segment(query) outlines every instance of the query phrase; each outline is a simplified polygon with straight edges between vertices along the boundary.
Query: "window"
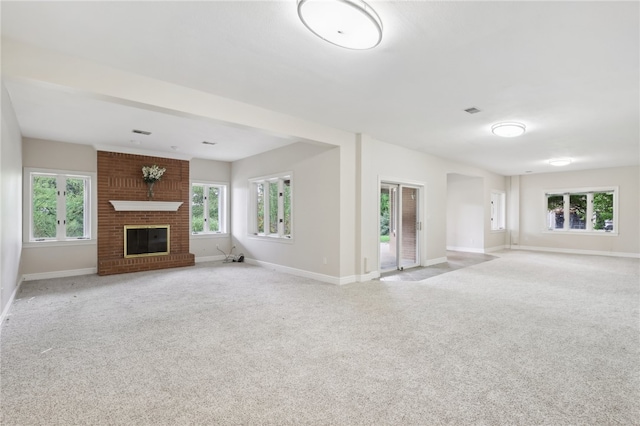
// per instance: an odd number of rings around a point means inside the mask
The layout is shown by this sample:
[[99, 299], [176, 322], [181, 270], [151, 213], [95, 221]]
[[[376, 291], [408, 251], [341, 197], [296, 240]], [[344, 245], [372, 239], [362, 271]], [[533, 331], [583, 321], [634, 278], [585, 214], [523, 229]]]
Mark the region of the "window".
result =
[[617, 202], [617, 188], [590, 188], [586, 189], [559, 191], [549, 191], [545, 193], [546, 203], [546, 223], [548, 231], [565, 231], [588, 232], [617, 233], [617, 216], [615, 207]]
[[250, 232], [255, 235], [283, 238], [291, 238], [292, 234], [292, 202], [291, 173], [255, 179], [250, 180], [252, 209], [251, 218]]
[[25, 169], [25, 182], [28, 204], [25, 209], [28, 230], [25, 241], [30, 242], [85, 240], [91, 239], [91, 189], [92, 175], [46, 170]]
[[227, 211], [227, 186], [224, 184], [202, 183], [192, 183], [191, 210], [191, 228], [192, 234], [222, 234], [227, 233], [226, 213]]
[[505, 229], [505, 212], [506, 208], [505, 203], [505, 192], [501, 191], [491, 191], [491, 230], [496, 231], [500, 231]]

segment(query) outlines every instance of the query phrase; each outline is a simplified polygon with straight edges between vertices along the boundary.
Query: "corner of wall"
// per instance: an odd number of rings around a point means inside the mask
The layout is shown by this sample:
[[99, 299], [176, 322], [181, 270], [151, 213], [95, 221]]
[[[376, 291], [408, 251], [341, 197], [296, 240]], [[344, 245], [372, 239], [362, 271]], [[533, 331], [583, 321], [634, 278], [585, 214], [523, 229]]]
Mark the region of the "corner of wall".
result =
[[0, 86], [1, 94], [1, 106], [0, 167], [0, 217], [0, 307], [3, 320], [19, 287], [21, 266], [22, 240], [22, 137], [15, 113], [8, 93], [3, 82]]

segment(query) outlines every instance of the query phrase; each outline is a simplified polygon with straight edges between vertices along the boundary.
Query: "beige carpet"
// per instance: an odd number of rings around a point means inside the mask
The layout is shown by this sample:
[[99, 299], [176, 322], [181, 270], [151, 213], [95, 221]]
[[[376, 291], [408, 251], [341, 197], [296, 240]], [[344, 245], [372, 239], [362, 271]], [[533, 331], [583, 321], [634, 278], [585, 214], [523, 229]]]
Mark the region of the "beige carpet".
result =
[[244, 264], [201, 263], [191, 268], [103, 277], [92, 276], [25, 282], [1, 334], [1, 425], [90, 425], [289, 424], [293, 425], [354, 424], [619, 425], [640, 424], [639, 337], [639, 260], [633, 259], [503, 251], [496, 259], [417, 282], [369, 282], [338, 287], [303, 279]]

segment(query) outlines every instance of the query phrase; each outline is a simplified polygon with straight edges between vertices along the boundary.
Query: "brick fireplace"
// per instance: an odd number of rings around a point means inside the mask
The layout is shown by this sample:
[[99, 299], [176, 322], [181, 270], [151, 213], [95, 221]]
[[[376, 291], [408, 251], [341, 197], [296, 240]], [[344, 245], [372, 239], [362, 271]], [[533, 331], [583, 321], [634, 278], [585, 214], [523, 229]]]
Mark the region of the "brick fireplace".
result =
[[[98, 275], [106, 275], [195, 265], [195, 256], [189, 252], [189, 161], [102, 151], [98, 151], [98, 193]], [[147, 226], [149, 225], [170, 225], [170, 249], [168, 254], [124, 258], [124, 226]], [[154, 185], [153, 203], [148, 203], [147, 185], [142, 178], [142, 167], [155, 164], [167, 169], [161, 180]], [[165, 205], [175, 205], [181, 203], [177, 210], [165, 209]], [[122, 201], [118, 207], [118, 211], [111, 201]]]

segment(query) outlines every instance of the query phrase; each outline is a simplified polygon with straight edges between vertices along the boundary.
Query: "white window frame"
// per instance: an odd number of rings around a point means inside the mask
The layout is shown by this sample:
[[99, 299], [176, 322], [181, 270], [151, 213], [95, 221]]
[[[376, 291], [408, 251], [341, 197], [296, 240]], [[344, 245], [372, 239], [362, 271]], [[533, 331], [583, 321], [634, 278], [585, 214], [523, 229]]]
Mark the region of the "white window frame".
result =
[[[293, 172], [285, 172], [276, 174], [249, 179], [250, 207], [250, 211], [248, 228], [250, 237], [272, 239], [282, 241], [293, 241], [294, 220], [293, 207], [294, 189]], [[270, 230], [270, 223], [273, 219], [269, 213], [269, 188], [271, 183], [278, 183], [278, 193], [284, 194], [284, 182], [289, 179], [290, 193], [290, 234], [284, 234], [284, 196], [278, 196], [278, 213], [275, 219], [277, 222], [277, 233], [262, 232], [258, 232], [257, 214], [258, 210], [258, 204], [256, 187], [259, 183], [265, 185], [264, 201], [264, 231]]]
[[[220, 182], [197, 180], [190, 181], [189, 227], [191, 237], [199, 238], [226, 237], [229, 235], [229, 220], [229, 184], [226, 182]], [[208, 197], [205, 197], [204, 211], [205, 219], [205, 229], [201, 232], [192, 232], [192, 226], [193, 214], [192, 210], [193, 186], [203, 186], [205, 191], [210, 187], [216, 187], [220, 190], [218, 204], [218, 215], [219, 231], [208, 231], [209, 221]]]
[[490, 206], [491, 210], [490, 215], [490, 227], [492, 232], [504, 232], [506, 228], [506, 192], [501, 190], [491, 190]]
[[[544, 215], [545, 220], [543, 229], [545, 233], [573, 235], [586, 235], [615, 236], [619, 235], [619, 188], [616, 186], [608, 186], [606, 187], [591, 187], [560, 189], [551, 189], [543, 191]], [[587, 194], [587, 208], [585, 229], [570, 229], [570, 220], [564, 219], [563, 229], [554, 229], [549, 226], [548, 209], [548, 197], [563, 195], [563, 211], [566, 212], [570, 211], [570, 195], [581, 195]], [[613, 193], [613, 231], [593, 229], [593, 222], [589, 218], [593, 218], [593, 193]]]
[[[97, 195], [94, 187], [96, 180], [96, 173], [90, 172], [25, 167], [23, 171], [23, 247], [57, 246], [96, 244], [96, 231], [95, 227], [97, 223]], [[66, 237], [66, 202], [64, 190], [58, 192], [56, 211], [58, 224], [56, 228], [56, 238], [34, 238], [33, 233], [33, 180], [34, 176], [51, 176], [57, 179], [57, 188], [66, 188], [66, 178], [86, 179], [84, 195], [84, 219], [83, 219], [85, 235], [81, 237]]]

